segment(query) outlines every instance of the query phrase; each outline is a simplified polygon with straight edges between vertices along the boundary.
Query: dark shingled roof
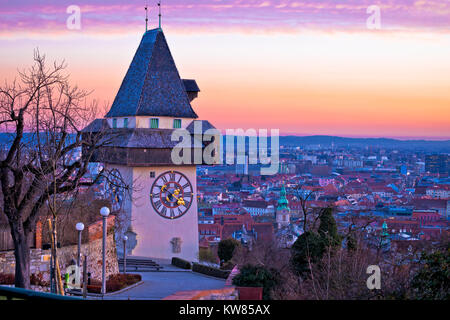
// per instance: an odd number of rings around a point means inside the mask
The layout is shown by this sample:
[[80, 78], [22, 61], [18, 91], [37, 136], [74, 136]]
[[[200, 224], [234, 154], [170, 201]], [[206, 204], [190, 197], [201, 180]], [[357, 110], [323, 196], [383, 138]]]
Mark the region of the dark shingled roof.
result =
[[110, 127], [105, 119], [96, 119], [93, 121], [81, 131], [84, 133], [94, 132], [93, 133], [104, 131], [108, 129], [110, 129]]
[[[180, 141], [171, 141], [172, 134], [175, 129], [162, 129], [140, 128], [117, 128], [113, 129], [109, 127], [106, 119], [96, 119], [81, 131], [84, 133], [90, 133], [103, 132], [105, 138], [98, 142], [110, 147], [133, 148], [151, 148], [155, 149], [174, 148]], [[200, 145], [204, 146], [204, 142], [200, 142]], [[192, 142], [192, 147], [194, 147], [193, 139]]]
[[[149, 148], [153, 149], [170, 148], [174, 148], [178, 143], [178, 141], [171, 141], [171, 136], [174, 129], [163, 129], [136, 128], [132, 129], [117, 129], [114, 131], [117, 136], [113, 138], [109, 137], [110, 141], [107, 145], [109, 146], [129, 148]], [[199, 145], [203, 145], [202, 143]]]
[[164, 35], [161, 29], [154, 29], [146, 32], [143, 37], [111, 108], [106, 117], [139, 116], [163, 116], [187, 118], [197, 118], [198, 116], [191, 107], [184, 83], [180, 77]]
[[206, 131], [210, 129], [216, 129], [209, 121], [205, 120], [193, 120], [186, 128], [186, 129], [189, 133], [194, 134], [195, 126], [195, 122], [200, 123], [201, 123], [202, 135]]
[[200, 92], [200, 90], [195, 80], [191, 79], [182, 79], [185, 89], [188, 92]]

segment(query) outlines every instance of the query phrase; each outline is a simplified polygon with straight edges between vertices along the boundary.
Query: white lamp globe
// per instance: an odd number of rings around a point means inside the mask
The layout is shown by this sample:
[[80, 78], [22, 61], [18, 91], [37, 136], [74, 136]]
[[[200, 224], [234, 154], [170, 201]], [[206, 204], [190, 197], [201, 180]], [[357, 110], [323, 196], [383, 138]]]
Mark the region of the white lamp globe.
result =
[[125, 235], [123, 238], [124, 241], [127, 241], [128, 239], [129, 238]]
[[84, 229], [84, 224], [80, 222], [76, 224], [76, 230], [81, 231], [85, 230]]
[[107, 217], [110, 213], [110, 211], [108, 207], [103, 207], [100, 209], [100, 213], [103, 217]]

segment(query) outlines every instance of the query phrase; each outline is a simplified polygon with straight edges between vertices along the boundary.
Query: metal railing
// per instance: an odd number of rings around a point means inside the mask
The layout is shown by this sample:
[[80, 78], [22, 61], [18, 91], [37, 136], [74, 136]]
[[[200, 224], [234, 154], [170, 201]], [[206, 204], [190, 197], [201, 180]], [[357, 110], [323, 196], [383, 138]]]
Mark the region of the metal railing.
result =
[[64, 296], [51, 293], [44, 293], [26, 289], [12, 287], [0, 286], [0, 299], [5, 298], [8, 300], [18, 300], [16, 299], [25, 300], [76, 300], [80, 301], [81, 299], [76, 297]]

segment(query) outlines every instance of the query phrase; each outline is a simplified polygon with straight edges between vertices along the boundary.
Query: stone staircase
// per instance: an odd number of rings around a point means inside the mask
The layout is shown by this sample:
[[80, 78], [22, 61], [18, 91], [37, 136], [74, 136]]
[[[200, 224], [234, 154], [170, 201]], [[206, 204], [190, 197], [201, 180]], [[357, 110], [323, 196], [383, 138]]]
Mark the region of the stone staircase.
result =
[[[127, 257], [126, 262], [126, 272], [144, 272], [159, 271], [164, 268], [153, 260], [149, 258], [148, 258]], [[119, 267], [119, 271], [122, 272], [124, 271], [124, 262], [123, 258], [119, 258], [118, 261]]]

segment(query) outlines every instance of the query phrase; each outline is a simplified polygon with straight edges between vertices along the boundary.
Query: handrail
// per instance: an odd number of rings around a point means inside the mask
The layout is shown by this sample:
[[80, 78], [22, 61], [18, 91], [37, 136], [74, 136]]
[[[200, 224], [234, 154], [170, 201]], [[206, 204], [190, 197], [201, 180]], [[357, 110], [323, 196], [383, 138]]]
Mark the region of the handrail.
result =
[[1, 286], [0, 284], [0, 297], [6, 297], [9, 301], [13, 298], [17, 298], [27, 300], [83, 300], [76, 297], [64, 296], [51, 293], [37, 292], [37, 291], [20, 288]]

